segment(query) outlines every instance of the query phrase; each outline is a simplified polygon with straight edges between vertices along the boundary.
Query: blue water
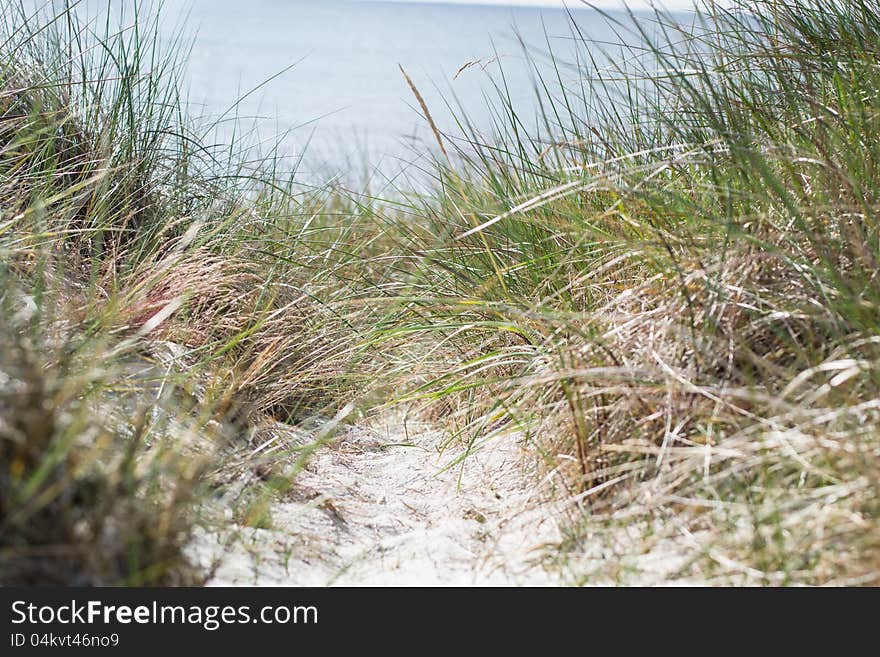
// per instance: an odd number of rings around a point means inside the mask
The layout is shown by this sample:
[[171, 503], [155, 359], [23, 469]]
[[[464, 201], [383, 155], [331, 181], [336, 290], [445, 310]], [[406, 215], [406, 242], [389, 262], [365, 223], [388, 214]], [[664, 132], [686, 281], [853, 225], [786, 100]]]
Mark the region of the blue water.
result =
[[[571, 16], [564, 10], [475, 5], [335, 0], [192, 0], [187, 26], [197, 31], [188, 73], [191, 104], [210, 117], [228, 108], [234, 100], [290, 64], [296, 65], [245, 100], [237, 110], [244, 117], [264, 117], [255, 123], [259, 137], [271, 143], [277, 134], [293, 131], [285, 140], [285, 148], [296, 155], [306, 150], [308, 167], [325, 163], [326, 171], [371, 165], [392, 171], [435, 145], [415, 99], [398, 68], [402, 65], [419, 89], [441, 131], [453, 135], [459, 133], [447, 102], [461, 104], [478, 129], [490, 133], [492, 124], [484, 94], [493, 95], [491, 76], [497, 81], [503, 67], [511, 101], [527, 114], [535, 107], [533, 87], [521, 40], [539, 56], [552, 48], [563, 60], [574, 61], [577, 42], [573, 37], [572, 16], [582, 31], [603, 42], [616, 39], [602, 17], [592, 10], [575, 10]], [[546, 64], [539, 65], [545, 75], [553, 77]], [[460, 68], [470, 62], [477, 62], [457, 75]], [[574, 78], [572, 69], [562, 75]]]
[[[399, 66], [403, 66], [419, 89], [441, 131], [455, 136], [459, 131], [447, 103], [462, 107], [477, 129], [491, 134], [492, 122], [488, 104], [498, 105], [491, 87], [503, 71], [510, 100], [526, 118], [535, 114], [534, 80], [524, 56], [522, 42], [532, 50], [540, 72], [551, 80], [555, 75], [540, 55], [552, 49], [563, 62], [583, 58], [585, 47], [575, 35], [573, 20], [581, 33], [602, 43], [619, 40], [598, 12], [582, 7], [568, 13], [562, 9], [354, 0], [166, 0], [164, 10], [166, 32], [182, 24], [185, 35], [194, 40], [185, 81], [190, 111], [209, 124], [225, 114], [240, 97], [292, 64], [292, 68], [242, 100], [215, 131], [222, 142], [246, 132], [246, 139], [269, 148], [283, 134], [281, 150], [295, 159], [305, 154], [303, 167], [330, 175], [335, 171], [377, 167], [389, 172], [419, 161], [420, 155], [435, 144]], [[109, 5], [123, 23], [130, 20], [132, 0], [110, 0]], [[563, 68], [563, 84], [576, 85], [577, 72]], [[92, 13], [107, 5], [107, 0], [93, 0], [86, 9]], [[597, 45], [593, 53], [601, 61]]]

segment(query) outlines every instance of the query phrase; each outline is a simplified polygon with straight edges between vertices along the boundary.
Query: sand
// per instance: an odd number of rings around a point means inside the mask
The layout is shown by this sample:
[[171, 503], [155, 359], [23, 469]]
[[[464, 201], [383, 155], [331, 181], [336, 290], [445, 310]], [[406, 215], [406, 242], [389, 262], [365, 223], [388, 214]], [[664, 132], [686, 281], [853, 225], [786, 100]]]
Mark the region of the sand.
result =
[[426, 425], [406, 423], [398, 415], [366, 428], [348, 428], [328, 446], [319, 450], [300, 473], [292, 490], [271, 505], [271, 529], [238, 528], [223, 535], [204, 531], [196, 544], [196, 552], [206, 563], [220, 557], [211, 585], [377, 585], [384, 586], [435, 585], [553, 585], [561, 583], [559, 572], [545, 566], [547, 550], [562, 540], [556, 514], [527, 465], [526, 452], [515, 436], [499, 437], [457, 465], [447, 467], [459, 452], [440, 453], [441, 435]]

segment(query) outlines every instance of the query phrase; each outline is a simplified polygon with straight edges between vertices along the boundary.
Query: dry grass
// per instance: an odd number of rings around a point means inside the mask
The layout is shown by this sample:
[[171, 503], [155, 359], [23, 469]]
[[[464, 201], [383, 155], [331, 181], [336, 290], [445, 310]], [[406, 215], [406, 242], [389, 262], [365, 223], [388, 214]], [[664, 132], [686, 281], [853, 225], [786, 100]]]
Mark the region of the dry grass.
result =
[[[190, 584], [206, 577], [185, 552], [209, 488], [229, 484], [228, 467], [247, 453], [262, 453], [254, 462], [290, 458], [286, 445], [261, 430], [273, 419], [319, 427], [355, 395], [346, 367], [355, 359], [361, 316], [369, 313], [345, 287], [343, 275], [359, 258], [358, 234], [347, 219], [349, 205], [321, 189], [304, 192], [268, 158], [256, 161], [251, 153], [234, 153], [225, 160], [205, 146], [181, 110], [176, 82], [176, 50], [159, 45], [157, 16], [140, 15], [130, 29], [96, 34], [80, 26], [69, 9], [54, 15], [5, 14], [0, 69], [0, 294], [8, 320], [0, 324], [2, 474], [0, 478], [0, 581], [7, 583], [102, 584]], [[272, 450], [253, 441], [273, 440]]]
[[[621, 518], [644, 531], [629, 542], [636, 554], [664, 534], [686, 543], [687, 572], [708, 580], [770, 583], [872, 583], [878, 576], [877, 472], [880, 431], [877, 415], [876, 154], [870, 144], [876, 131], [878, 9], [874, 3], [749, 3], [749, 12], [707, 11], [689, 28], [660, 13], [642, 29], [648, 48], [635, 46], [616, 70], [585, 70], [582, 90], [558, 89], [544, 100], [546, 126], [529, 134], [524, 118], [509, 109], [507, 137], [494, 142], [472, 133], [455, 169], [439, 164], [444, 190], [404, 238], [423, 256], [411, 273], [413, 295], [400, 300], [398, 322], [377, 339], [394, 343], [402, 332], [419, 345], [416, 368], [401, 362], [395, 370], [411, 384], [401, 400], [421, 400], [471, 452], [506, 432], [525, 432], [550, 476], [561, 475], [561, 492], [574, 498], [573, 534], [563, 559], [574, 563], [604, 529], [613, 537]], [[589, 107], [589, 117], [570, 108]]]
[[7, 296], [0, 326], [0, 460], [5, 464], [0, 475], [0, 575], [6, 585], [93, 585], [138, 584], [193, 585], [203, 580], [185, 552], [194, 519], [193, 503], [200, 497], [200, 477], [211, 453], [185, 450], [195, 439], [196, 425], [183, 420], [184, 408], [171, 408], [172, 398], [156, 400], [152, 413], [142, 405], [126, 421], [106, 411], [106, 405], [118, 402], [122, 380], [108, 353], [99, 351], [99, 345], [76, 336], [41, 331], [37, 325], [24, 326], [7, 321], [15, 307]]

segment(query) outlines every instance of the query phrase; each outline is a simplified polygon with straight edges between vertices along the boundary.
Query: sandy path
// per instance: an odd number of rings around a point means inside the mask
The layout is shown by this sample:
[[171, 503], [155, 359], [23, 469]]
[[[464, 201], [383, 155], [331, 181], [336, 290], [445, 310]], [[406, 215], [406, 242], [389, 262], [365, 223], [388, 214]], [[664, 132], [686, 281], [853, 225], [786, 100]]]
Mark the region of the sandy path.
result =
[[272, 504], [272, 529], [245, 529], [225, 548], [207, 534], [198, 542], [198, 552], [204, 560], [223, 555], [212, 585], [535, 585], [560, 583], [557, 575], [541, 565], [546, 546], [558, 543], [560, 536], [554, 515], [534, 490], [535, 477], [524, 467], [523, 450], [512, 437], [500, 438], [468, 458], [463, 465], [443, 470], [453, 455], [439, 453], [440, 435], [425, 426], [412, 426], [402, 432], [402, 418], [392, 418], [369, 428], [351, 428], [313, 457], [285, 498]]

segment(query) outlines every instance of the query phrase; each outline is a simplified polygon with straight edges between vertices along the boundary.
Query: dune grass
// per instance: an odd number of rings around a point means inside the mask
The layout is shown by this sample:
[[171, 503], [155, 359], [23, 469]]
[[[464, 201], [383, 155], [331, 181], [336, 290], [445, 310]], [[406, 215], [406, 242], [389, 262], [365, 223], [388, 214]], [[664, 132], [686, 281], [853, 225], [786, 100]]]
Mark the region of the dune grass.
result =
[[691, 558], [687, 570], [701, 579], [771, 583], [875, 582], [878, 576], [877, 481], [878, 454], [877, 393], [877, 154], [879, 7], [875, 2], [807, 1], [740, 3], [727, 10], [709, 3], [686, 26], [666, 15], [607, 19], [636, 33], [610, 68], [591, 65], [595, 45], [586, 40], [577, 81], [538, 79], [541, 128], [499, 99], [495, 139], [466, 131], [457, 157], [438, 165], [436, 196], [400, 242], [422, 255], [412, 269], [411, 293], [384, 338], [424, 340], [423, 367], [404, 398], [437, 405], [468, 453], [507, 433], [526, 434], [565, 493], [575, 497], [571, 558], [603, 527], [644, 521], [645, 535], [628, 547], [636, 554], [661, 535], [684, 541]]
[[[670, 15], [606, 17], [632, 33], [602, 68], [586, 36], [578, 63], [556, 62], [557, 80], [536, 77], [538, 124], [507, 103], [501, 80], [492, 135], [478, 134], [461, 115], [460, 134], [440, 134], [432, 193], [384, 199], [301, 185], [276, 157], [241, 148], [211, 149], [207, 128], [190, 125], [180, 99], [181, 44], [160, 46], [155, 14], [138, 15], [129, 29], [77, 24], [73, 13], [7, 16], [0, 43], [0, 291], [5, 311], [0, 327], [0, 581], [69, 583], [192, 583], [206, 577], [185, 550], [204, 505], [229, 470], [265, 467], [257, 454], [279, 425], [335, 426], [353, 407], [372, 413], [394, 404], [411, 404], [448, 430], [449, 444], [462, 459], [504, 437], [523, 439], [570, 510], [568, 539], [554, 556], [580, 582], [603, 576], [577, 564], [597, 540], [619, 541], [618, 527], [628, 526], [626, 553], [649, 551], [659, 538], [676, 540], [687, 562], [675, 575], [707, 581], [775, 584], [876, 583], [880, 574], [878, 364], [877, 203], [880, 124], [880, 5], [869, 0], [759, 0], [724, 9], [709, 2], [685, 25]], [[259, 491], [240, 515], [246, 525], [267, 523], [266, 500], [290, 484], [295, 468]], [[314, 446], [276, 450], [273, 459], [300, 462]]]
[[[0, 578], [3, 582], [104, 584], [191, 583], [205, 577], [185, 552], [204, 500], [240, 458], [279, 438], [271, 423], [321, 422], [346, 406], [354, 388], [345, 368], [355, 360], [353, 320], [369, 307], [345, 307], [358, 293], [346, 287], [345, 270], [357, 265], [357, 244], [371, 235], [348, 220], [349, 207], [326, 191], [294, 184], [293, 172], [279, 172], [277, 157], [245, 149], [208, 147], [211, 126], [193, 126], [186, 117], [180, 97], [181, 43], [159, 40], [159, 13], [144, 11], [120, 27], [79, 22], [75, 8], [30, 14], [25, 3], [4, 14], [0, 55], [0, 296], [3, 302], [0, 416]], [[263, 522], [246, 507], [235, 511], [246, 522]], [[279, 460], [291, 455], [282, 440], [273, 452]], [[252, 468], [270, 467], [254, 457]]]

